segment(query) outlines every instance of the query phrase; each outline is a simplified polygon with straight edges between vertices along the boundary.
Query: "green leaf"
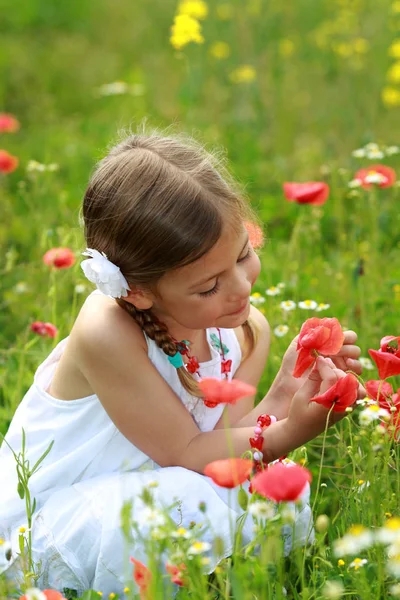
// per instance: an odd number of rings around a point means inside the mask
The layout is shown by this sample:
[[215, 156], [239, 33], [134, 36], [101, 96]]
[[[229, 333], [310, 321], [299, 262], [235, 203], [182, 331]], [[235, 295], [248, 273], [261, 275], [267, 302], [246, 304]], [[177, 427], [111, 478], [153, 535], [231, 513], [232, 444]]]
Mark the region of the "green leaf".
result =
[[248, 502], [248, 495], [245, 490], [241, 487], [238, 492], [238, 502], [240, 507], [245, 511], [247, 510]]
[[18, 494], [21, 499], [23, 499], [25, 495], [25, 489], [23, 484], [20, 480], [18, 483], [17, 490]]
[[48, 455], [52, 448], [54, 444], [54, 440], [52, 440], [49, 446], [43, 454], [38, 460], [35, 464], [30, 472], [30, 476], [31, 475], [37, 470], [37, 468], [47, 455]]

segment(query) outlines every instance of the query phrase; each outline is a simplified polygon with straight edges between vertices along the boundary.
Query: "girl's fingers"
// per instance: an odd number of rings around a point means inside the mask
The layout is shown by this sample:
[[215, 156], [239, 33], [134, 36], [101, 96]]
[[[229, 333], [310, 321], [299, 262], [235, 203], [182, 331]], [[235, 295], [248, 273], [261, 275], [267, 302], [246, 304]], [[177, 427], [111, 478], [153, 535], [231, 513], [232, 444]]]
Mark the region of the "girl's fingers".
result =
[[358, 337], [356, 333], [352, 330], [349, 330], [344, 332], [344, 340], [343, 344], [345, 345], [350, 344], [355, 344], [355, 341], [356, 343]]
[[334, 357], [340, 357], [344, 356], [346, 358], [351, 358], [355, 359], [359, 358], [361, 354], [361, 350], [359, 346], [354, 345], [350, 344], [344, 344], [337, 354], [334, 355]]

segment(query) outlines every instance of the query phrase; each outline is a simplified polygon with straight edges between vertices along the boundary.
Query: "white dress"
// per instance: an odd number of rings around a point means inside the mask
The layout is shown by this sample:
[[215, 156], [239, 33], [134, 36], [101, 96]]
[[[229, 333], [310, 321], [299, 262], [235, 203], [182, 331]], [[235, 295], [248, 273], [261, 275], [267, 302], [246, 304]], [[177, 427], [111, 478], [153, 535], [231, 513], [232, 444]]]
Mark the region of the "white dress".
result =
[[[17, 408], [6, 437], [8, 443], [17, 454], [21, 449], [22, 427], [26, 435], [26, 452], [31, 468], [54, 439], [54, 446], [30, 481], [30, 491], [37, 504], [32, 527], [33, 561], [41, 564], [41, 576], [37, 585], [43, 589], [76, 589], [79, 594], [90, 587], [106, 595], [112, 592], [121, 594], [125, 586], [134, 585], [130, 578], [129, 555], [147, 564], [144, 548], [137, 542], [127, 548], [120, 526], [121, 508], [126, 501], [133, 501], [133, 518], [141, 524], [142, 536], [152, 526], [144, 517], [147, 509], [138, 496], [149, 483], [159, 484], [151, 489], [157, 505], [168, 506], [179, 500], [171, 515], [177, 526], [188, 529], [191, 523], [209, 522], [213, 526], [197, 538], [212, 543], [215, 535], [224, 541], [224, 550], [217, 555], [213, 547], [208, 553], [211, 562], [205, 571], [212, 572], [219, 561], [232, 553], [231, 525], [243, 512], [237, 503], [237, 493], [219, 487], [209, 478], [182, 467], [161, 468], [123, 436], [108, 416], [96, 395], [68, 401], [57, 399], [47, 393], [56, 367], [68, 340], [64, 338], [36, 371], [32, 385]], [[17, 479], [14, 456], [4, 442], [0, 450], [0, 537], [12, 543], [13, 557], [6, 569], [6, 575], [14, 578], [19, 576], [18, 541], [18, 528], [26, 525], [25, 504], [17, 495]], [[184, 390], [173, 367], [162, 350], [147, 337], [149, 359], [180, 398], [202, 432], [212, 431], [226, 406], [207, 408], [201, 400], [192, 396]], [[212, 359], [199, 365], [202, 377], [221, 377], [221, 354], [216, 350], [217, 330], [209, 328], [207, 335]], [[296, 515], [296, 541], [303, 544], [309, 532], [311, 518], [307, 490], [302, 504], [293, 508]], [[221, 329], [222, 340], [229, 350], [228, 358], [232, 360], [230, 379], [240, 365], [241, 351], [234, 330]], [[243, 531], [243, 542], [249, 542], [253, 534], [253, 519], [248, 515]], [[285, 540], [286, 551], [291, 547], [291, 534], [287, 533]], [[205, 502], [207, 510], [205, 515], [199, 508], [200, 502]]]

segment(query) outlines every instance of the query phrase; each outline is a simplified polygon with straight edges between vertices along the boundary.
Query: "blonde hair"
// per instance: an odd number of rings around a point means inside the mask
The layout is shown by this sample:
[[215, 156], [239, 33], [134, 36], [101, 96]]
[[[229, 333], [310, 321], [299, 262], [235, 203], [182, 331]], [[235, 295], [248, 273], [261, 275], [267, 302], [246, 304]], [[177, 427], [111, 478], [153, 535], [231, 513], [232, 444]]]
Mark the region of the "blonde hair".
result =
[[[244, 193], [227, 169], [225, 157], [221, 151], [211, 153], [192, 137], [181, 133], [170, 134], [170, 129], [162, 131], [153, 128], [149, 131], [144, 122], [141, 132], [131, 134], [110, 149], [109, 154], [99, 162], [92, 176], [84, 197], [82, 209], [86, 242], [88, 247], [105, 253], [111, 262], [116, 264], [131, 285], [152, 287], [168, 271], [194, 262], [209, 251], [221, 236], [223, 226], [227, 223], [238, 231], [245, 220], [258, 221]], [[161, 323], [151, 310], [139, 310], [121, 297], [115, 301], [133, 317], [144, 332], [169, 356], [176, 355], [177, 347], [165, 324]], [[180, 382], [188, 392], [198, 397], [202, 396], [195, 380], [184, 366], [177, 369]], [[256, 339], [256, 326], [249, 321], [244, 324], [247, 354], [253, 349]]]

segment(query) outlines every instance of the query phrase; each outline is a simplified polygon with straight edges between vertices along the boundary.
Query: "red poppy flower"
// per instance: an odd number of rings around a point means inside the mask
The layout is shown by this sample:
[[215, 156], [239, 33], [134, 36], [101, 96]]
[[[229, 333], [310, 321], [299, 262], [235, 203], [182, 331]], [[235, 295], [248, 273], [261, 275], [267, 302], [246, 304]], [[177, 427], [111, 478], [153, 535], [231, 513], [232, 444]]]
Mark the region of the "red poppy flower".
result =
[[349, 373], [340, 379], [330, 388], [325, 393], [311, 399], [310, 402], [315, 402], [330, 410], [333, 404], [333, 412], [343, 412], [356, 401], [358, 389], [358, 380], [353, 374]]
[[[365, 388], [369, 397], [375, 400], [384, 400], [386, 398], [390, 398], [393, 394], [393, 389], [390, 383], [382, 380], [370, 380], [365, 383]], [[378, 398], [378, 390], [379, 392], [379, 399]]]
[[151, 582], [151, 571], [141, 562], [130, 556], [130, 562], [134, 563], [133, 577], [135, 582], [138, 586], [140, 590], [140, 595], [141, 599], [146, 600], [148, 588]]
[[289, 182], [283, 184], [284, 195], [288, 201], [292, 202], [294, 201], [300, 204], [323, 205], [329, 197], [329, 186], [324, 182], [309, 182], [299, 183]]
[[275, 463], [267, 469], [256, 474], [251, 481], [253, 491], [276, 502], [281, 502], [296, 501], [302, 494], [307, 483], [311, 482], [312, 476], [308, 470], [298, 465], [293, 465], [281, 463]]
[[186, 566], [183, 562], [179, 566], [166, 563], [166, 570], [171, 576], [171, 581], [179, 586], [183, 586], [185, 585], [185, 581], [183, 577], [183, 571], [186, 570]]
[[229, 381], [225, 379], [221, 380], [214, 378], [204, 378], [198, 382], [198, 386], [205, 396], [203, 399], [205, 405], [210, 408], [213, 408], [222, 403], [231, 404], [235, 404], [238, 399], [254, 395], [257, 392], [255, 387], [239, 380], [235, 379]]
[[19, 159], [11, 154], [4, 150], [0, 150], [0, 172], [5, 174], [13, 172], [17, 167], [19, 163]]
[[264, 241], [264, 237], [263, 232], [260, 226], [256, 224], [249, 221], [246, 221], [244, 224], [247, 231], [249, 235], [250, 244], [251, 244], [253, 248], [259, 248], [263, 246]]
[[207, 464], [204, 470], [204, 474], [212, 479], [219, 486], [227, 488], [233, 488], [241, 484], [247, 480], [252, 470], [253, 461], [249, 459], [235, 458], [230, 458], [213, 461], [211, 463]]
[[58, 269], [69, 268], [75, 263], [75, 256], [74, 252], [70, 248], [53, 248], [49, 250], [45, 253], [43, 257], [43, 261], [46, 265], [54, 267]]
[[5, 113], [0, 113], [0, 133], [13, 133], [17, 131], [20, 127], [20, 123], [13, 115]]
[[30, 327], [31, 331], [43, 337], [55, 338], [58, 332], [57, 327], [50, 323], [46, 323], [39, 321], [37, 321], [32, 323]]
[[374, 184], [381, 188], [384, 188], [392, 186], [396, 180], [396, 174], [393, 169], [384, 165], [371, 165], [370, 167], [357, 171], [355, 175], [354, 179], [359, 180], [362, 187], [368, 189]]
[[381, 339], [380, 348], [378, 351], [372, 349], [368, 350], [369, 354], [376, 364], [377, 366], [380, 379], [383, 379], [400, 374], [400, 349], [399, 344], [400, 336], [386, 336]]
[[303, 323], [300, 332], [297, 344], [297, 349], [299, 352], [293, 373], [293, 377], [300, 377], [305, 371], [315, 360], [314, 350], [325, 356], [333, 355], [337, 353], [342, 346], [344, 339], [344, 335], [339, 321], [335, 318], [321, 318], [313, 317]]
[[[59, 592], [55, 590], [50, 589], [46, 589], [42, 591], [38, 590], [38, 592], [42, 593], [46, 598], [46, 600], [66, 600], [66, 598]], [[19, 600], [28, 600], [28, 597], [25, 595], [21, 596], [20, 596]]]

